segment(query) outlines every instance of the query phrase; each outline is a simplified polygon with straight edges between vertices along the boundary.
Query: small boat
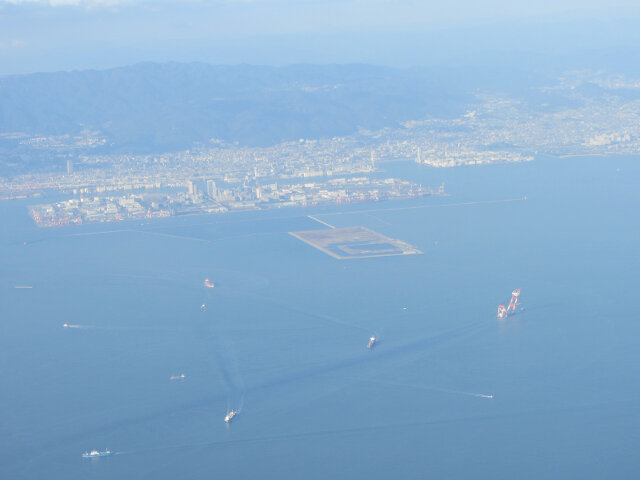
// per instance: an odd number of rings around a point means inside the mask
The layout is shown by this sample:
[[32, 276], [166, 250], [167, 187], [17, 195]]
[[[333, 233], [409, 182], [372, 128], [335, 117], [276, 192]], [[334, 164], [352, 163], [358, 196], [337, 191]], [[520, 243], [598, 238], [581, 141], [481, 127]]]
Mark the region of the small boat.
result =
[[63, 326], [64, 328], [68, 328], [69, 326], [69, 324], [68, 323], [64, 323]]
[[185, 378], [185, 374], [183, 372], [182, 374], [170, 377], [170, 380], [178, 380], [183, 379]]
[[213, 288], [215, 287], [214, 283], [207, 278], [206, 278], [204, 282], [204, 286], [208, 288]]
[[224, 420], [226, 423], [230, 423], [231, 421], [239, 412], [234, 410], [232, 410], [225, 416]]
[[204, 304], [201, 305], [201, 309], [203, 312], [206, 308], [206, 305]]
[[371, 349], [375, 344], [376, 342], [376, 337], [372, 336], [372, 338], [371, 336], [367, 345], [367, 348]]
[[84, 452], [82, 455], [83, 458], [89, 458], [114, 455], [114, 453], [107, 449], [107, 450], [103, 451], [93, 450], [90, 452]]

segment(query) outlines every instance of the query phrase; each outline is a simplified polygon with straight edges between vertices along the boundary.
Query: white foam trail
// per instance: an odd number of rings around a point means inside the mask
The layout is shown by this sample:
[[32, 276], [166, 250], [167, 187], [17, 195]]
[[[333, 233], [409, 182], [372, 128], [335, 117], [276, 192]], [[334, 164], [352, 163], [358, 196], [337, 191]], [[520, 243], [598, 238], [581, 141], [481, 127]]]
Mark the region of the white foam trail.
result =
[[493, 399], [495, 395], [491, 394], [487, 394], [463, 391], [456, 390], [437, 387], [419, 385], [404, 383], [392, 382], [377, 380], [368, 379], [364, 381], [386, 385], [412, 388], [431, 391], [436, 391], [446, 393], [462, 395], [474, 397], [478, 398], [482, 398]]
[[349, 215], [368, 214], [378, 212], [386, 212], [407, 210], [446, 207], [470, 206], [479, 205], [497, 204], [504, 203], [517, 202], [526, 200], [526, 196], [524, 197], [493, 200], [486, 200], [462, 202], [445, 204], [432, 204], [392, 208], [379, 208], [363, 210], [358, 210], [327, 213], [323, 213], [322, 216]]
[[111, 329], [114, 327], [105, 327], [89, 325], [71, 324], [63, 324], [63, 327], [66, 328], [87, 329]]
[[427, 390], [437, 391], [441, 392], [469, 396], [479, 398], [484, 398], [491, 399], [495, 398], [493, 394], [487, 394], [471, 392], [449, 389], [437, 387], [421, 386], [417, 385], [406, 384], [405, 386]]
[[117, 331], [146, 331], [150, 332], [157, 331], [173, 331], [177, 332], [183, 330], [180, 328], [165, 327], [157, 326], [159, 327], [151, 326], [148, 327], [144, 326], [106, 326], [90, 325], [68, 324], [63, 324], [63, 328], [90, 329], [98, 330]]

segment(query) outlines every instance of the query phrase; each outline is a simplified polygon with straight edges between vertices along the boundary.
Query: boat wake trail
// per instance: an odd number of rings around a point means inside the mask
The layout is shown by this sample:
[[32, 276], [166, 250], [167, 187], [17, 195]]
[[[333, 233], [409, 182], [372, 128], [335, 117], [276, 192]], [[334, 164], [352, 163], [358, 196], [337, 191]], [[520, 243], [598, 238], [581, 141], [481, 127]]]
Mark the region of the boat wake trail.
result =
[[342, 370], [367, 362], [381, 362], [386, 358], [402, 356], [418, 350], [424, 352], [431, 348], [448, 343], [454, 340], [487, 328], [487, 322], [476, 322], [442, 333], [405, 344], [378, 350], [375, 357], [359, 355], [329, 363], [325, 363], [305, 370], [296, 371], [278, 378], [263, 381], [250, 387], [249, 391], [275, 387], [304, 379], [308, 379], [331, 372]]
[[369, 329], [362, 326], [350, 323], [330, 315], [309, 311], [274, 301], [268, 298], [262, 297], [256, 297], [261, 301], [294, 313], [314, 319], [319, 320], [343, 327], [355, 329], [362, 331], [369, 331]]
[[228, 391], [229, 398], [228, 399], [228, 409], [232, 409], [234, 405], [244, 400], [244, 387], [241, 381], [239, 383], [234, 379], [238, 376], [231, 370], [229, 362], [225, 358], [229, 356], [223, 354], [220, 348], [215, 348], [216, 361], [224, 382]]
[[69, 324], [66, 323], [61, 326], [67, 329], [77, 329], [92, 330], [115, 331], [181, 331], [185, 329], [171, 327], [151, 326], [152, 327], [136, 326], [107, 326], [91, 325]]
[[445, 393], [480, 398], [493, 399], [495, 395], [491, 394], [478, 393], [430, 386], [420, 385], [408, 383], [384, 381], [385, 380], [366, 379], [364, 380], [360, 379], [360, 381], [396, 387], [403, 387], [416, 389], [420, 390], [440, 392]]
[[209, 328], [209, 350], [212, 346], [218, 370], [221, 375], [228, 392], [228, 400], [227, 411], [234, 410], [239, 411], [240, 407], [234, 407], [243, 403], [246, 390], [243, 380], [238, 367], [237, 357], [232, 343], [221, 334], [220, 329], [215, 326], [221, 325], [220, 321], [215, 321]]
[[[380, 362], [387, 358], [400, 356], [417, 351], [428, 352], [433, 348], [444, 345], [487, 328], [488, 322], [479, 321], [436, 335], [416, 340], [407, 344], [381, 349], [374, 356], [362, 354], [345, 359], [294, 372], [260, 382], [246, 388], [235, 381], [231, 371], [228, 367], [223, 354], [218, 354], [218, 365], [231, 392], [237, 392], [239, 402], [241, 403], [245, 393], [277, 387], [294, 383], [298, 381], [341, 370], [367, 362]], [[89, 435], [109, 431], [125, 426], [147, 422], [169, 415], [199, 408], [227, 399], [235, 400], [232, 396], [219, 393], [214, 393], [177, 405], [152, 411], [139, 415], [126, 417], [91, 428], [82, 430], [60, 438], [56, 441], [69, 441]], [[203, 358], [211, 358], [210, 353], [212, 345], [210, 331], [200, 329], [194, 331], [199, 341], [203, 342], [204, 347]]]
[[416, 420], [404, 422], [394, 422], [351, 427], [297, 432], [287, 432], [268, 435], [200, 443], [172, 445], [124, 452], [120, 454], [140, 454], [156, 452], [207, 447], [219, 447], [281, 441], [288, 441], [297, 439], [320, 438], [329, 438], [337, 435], [374, 433], [397, 430], [401, 431], [410, 428], [422, 428], [432, 426], [476, 422], [484, 422], [488, 420], [542, 417], [561, 414], [566, 415], [583, 415], [588, 412], [601, 411], [603, 406], [615, 407], [632, 405], [634, 401], [626, 401], [622, 402], [570, 405], [520, 410], [490, 414], [474, 415], [434, 419]]

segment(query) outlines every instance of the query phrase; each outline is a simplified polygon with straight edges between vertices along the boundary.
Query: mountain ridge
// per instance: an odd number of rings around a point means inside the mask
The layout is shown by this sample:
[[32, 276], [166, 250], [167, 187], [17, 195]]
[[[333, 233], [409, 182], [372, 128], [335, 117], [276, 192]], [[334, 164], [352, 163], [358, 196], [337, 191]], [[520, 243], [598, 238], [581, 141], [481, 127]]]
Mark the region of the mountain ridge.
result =
[[464, 89], [444, 78], [437, 78], [420, 71], [362, 64], [336, 64], [324, 65], [298, 64], [281, 67], [250, 65], [212, 65], [204, 63], [163, 63], [144, 62], [135, 65], [104, 70], [82, 70], [0, 76], [0, 132], [23, 132], [29, 135], [74, 135], [84, 130], [96, 131], [107, 138], [109, 147], [121, 150], [161, 150], [181, 148], [215, 139], [250, 146], [268, 145], [300, 138], [322, 138], [353, 134], [360, 128], [373, 129], [397, 125], [403, 121], [430, 116], [457, 113], [467, 96]]

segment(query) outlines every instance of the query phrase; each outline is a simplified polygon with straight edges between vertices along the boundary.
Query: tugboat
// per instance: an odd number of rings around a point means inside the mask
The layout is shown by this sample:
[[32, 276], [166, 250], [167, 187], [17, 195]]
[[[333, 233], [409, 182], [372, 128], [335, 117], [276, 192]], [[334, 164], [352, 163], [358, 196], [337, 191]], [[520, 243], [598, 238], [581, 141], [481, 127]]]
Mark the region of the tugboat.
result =
[[93, 450], [90, 452], [84, 452], [82, 455], [83, 458], [89, 458], [114, 455], [114, 453], [107, 449], [107, 450], [103, 451]]
[[204, 286], [208, 288], [213, 288], [215, 287], [214, 283], [207, 278], [206, 278], [204, 282]]
[[231, 420], [240, 412], [233, 410], [232, 410], [225, 416], [224, 420], [227, 424], [231, 422]]
[[376, 337], [372, 336], [372, 338], [371, 336], [367, 345], [367, 348], [370, 349], [375, 345], [376, 341]]

